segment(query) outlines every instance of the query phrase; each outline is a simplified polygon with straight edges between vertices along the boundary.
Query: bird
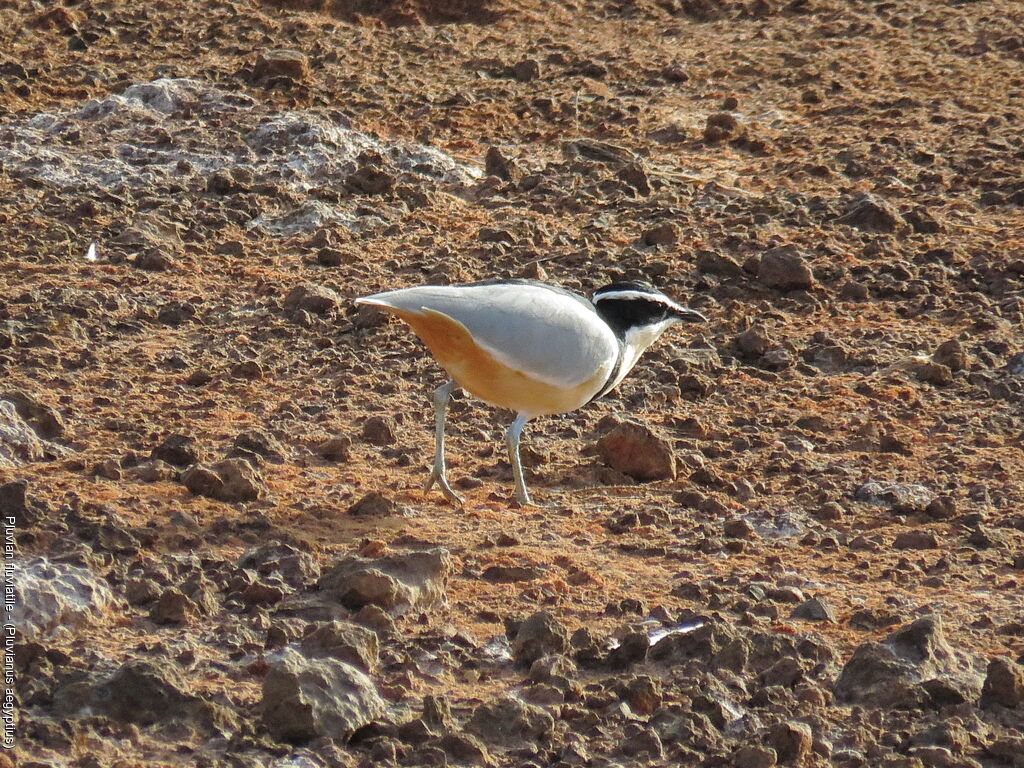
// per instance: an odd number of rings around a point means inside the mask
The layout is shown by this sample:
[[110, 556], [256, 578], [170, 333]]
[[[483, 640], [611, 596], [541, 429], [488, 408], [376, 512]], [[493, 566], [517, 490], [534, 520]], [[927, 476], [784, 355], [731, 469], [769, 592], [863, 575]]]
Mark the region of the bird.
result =
[[464, 502], [447, 481], [444, 446], [446, 413], [451, 394], [460, 387], [488, 404], [517, 412], [506, 433], [506, 444], [515, 482], [513, 497], [521, 506], [534, 506], [523, 476], [519, 447], [524, 425], [537, 416], [572, 412], [615, 389], [651, 344], [676, 322], [708, 322], [704, 314], [680, 305], [645, 281], [616, 281], [600, 288], [589, 299], [558, 286], [538, 281], [518, 279], [448, 286], [428, 285], [392, 290], [358, 298], [356, 304], [373, 306], [406, 322], [450, 377], [433, 394], [435, 421], [435, 456], [425, 492], [436, 486], [451, 503], [461, 506]]

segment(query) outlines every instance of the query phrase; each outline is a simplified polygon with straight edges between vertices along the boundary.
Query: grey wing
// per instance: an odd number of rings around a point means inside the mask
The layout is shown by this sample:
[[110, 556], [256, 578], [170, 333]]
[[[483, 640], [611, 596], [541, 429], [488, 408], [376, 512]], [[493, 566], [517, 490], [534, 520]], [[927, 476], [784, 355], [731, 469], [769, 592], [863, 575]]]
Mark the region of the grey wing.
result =
[[477, 343], [485, 347], [505, 364], [534, 378], [557, 386], [572, 387], [591, 379], [598, 371], [605, 369], [610, 373], [618, 358], [618, 344], [611, 330], [586, 300], [564, 291], [535, 284], [499, 284], [463, 286], [425, 286], [388, 292], [359, 299], [359, 303], [376, 304], [414, 312], [426, 308], [445, 314], [465, 326]]

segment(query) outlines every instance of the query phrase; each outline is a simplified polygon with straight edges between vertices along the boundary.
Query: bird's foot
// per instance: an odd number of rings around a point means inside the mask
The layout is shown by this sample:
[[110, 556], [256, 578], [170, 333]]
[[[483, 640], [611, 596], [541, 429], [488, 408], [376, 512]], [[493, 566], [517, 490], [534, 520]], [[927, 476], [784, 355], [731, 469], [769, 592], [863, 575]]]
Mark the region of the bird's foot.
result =
[[450, 502], [460, 507], [464, 506], [464, 499], [455, 492], [448, 483], [444, 470], [434, 466], [424, 488], [424, 492], [430, 491], [433, 486], [437, 484], [441, 492]]
[[513, 494], [512, 500], [518, 507], [523, 508], [548, 509], [552, 508], [556, 505], [535, 502], [525, 490], [516, 489]]

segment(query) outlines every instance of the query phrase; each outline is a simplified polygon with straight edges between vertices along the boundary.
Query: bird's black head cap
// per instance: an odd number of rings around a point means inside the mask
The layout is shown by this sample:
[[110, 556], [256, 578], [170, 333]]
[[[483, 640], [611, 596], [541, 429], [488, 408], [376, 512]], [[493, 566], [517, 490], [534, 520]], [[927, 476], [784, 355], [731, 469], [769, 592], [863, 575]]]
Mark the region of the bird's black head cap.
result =
[[655, 325], [668, 320], [695, 322], [704, 322], [708, 319], [699, 312], [681, 306], [648, 283], [641, 281], [620, 281], [603, 286], [594, 293], [593, 300], [597, 312], [609, 325], [618, 336], [622, 337], [632, 328]]

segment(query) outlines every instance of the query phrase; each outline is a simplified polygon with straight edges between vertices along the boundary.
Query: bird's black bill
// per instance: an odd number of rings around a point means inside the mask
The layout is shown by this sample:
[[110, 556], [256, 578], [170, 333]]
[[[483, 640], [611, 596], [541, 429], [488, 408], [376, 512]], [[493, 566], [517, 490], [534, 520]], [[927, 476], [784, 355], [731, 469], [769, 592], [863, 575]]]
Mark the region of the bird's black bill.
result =
[[680, 307], [680, 308], [672, 310], [671, 315], [683, 322], [699, 322], [704, 323], [708, 322], [708, 318], [698, 311]]

